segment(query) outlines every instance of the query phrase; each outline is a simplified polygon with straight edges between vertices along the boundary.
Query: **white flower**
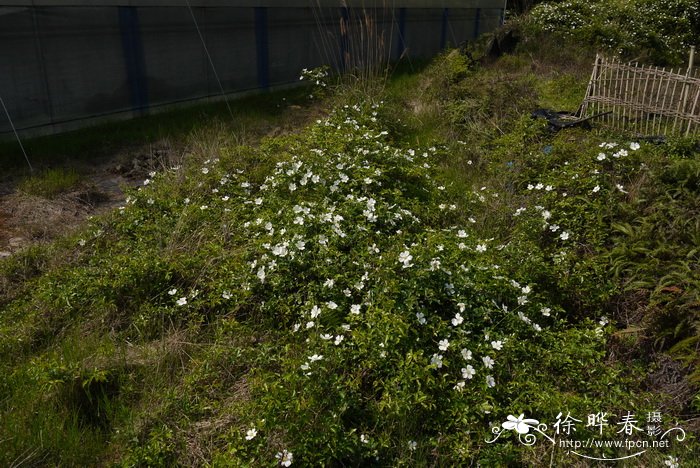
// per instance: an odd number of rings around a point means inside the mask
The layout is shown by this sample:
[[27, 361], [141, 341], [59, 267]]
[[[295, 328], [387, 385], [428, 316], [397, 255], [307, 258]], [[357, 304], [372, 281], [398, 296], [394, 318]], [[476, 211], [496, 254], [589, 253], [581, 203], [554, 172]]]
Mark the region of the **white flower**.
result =
[[177, 293], [177, 289], [172, 289], [168, 291], [168, 294], [171, 296], [175, 295]]
[[472, 379], [475, 374], [475, 370], [471, 365], [467, 365], [466, 367], [461, 369], [462, 374], [462, 378], [467, 379]]
[[593, 193], [597, 193], [600, 189], [600, 186], [598, 185], [596, 185], [592, 190]]
[[630, 149], [634, 151], [638, 150], [640, 147], [639, 143], [635, 142], [631, 142], [633, 143], [630, 143]]
[[449, 341], [446, 339], [442, 339], [444, 340], [440, 340], [438, 344], [438, 348], [442, 351], [446, 351], [447, 350], [449, 346]]
[[456, 327], [457, 326], [463, 323], [463, 319], [464, 320], [460, 313], [457, 313], [451, 321], [452, 325]]
[[522, 296], [518, 296], [517, 300], [519, 305], [523, 305], [529, 302], [527, 296], [523, 295]]
[[484, 252], [488, 249], [487, 248], [485, 244], [478, 244], [476, 247], [476, 251], [479, 252], [483, 253]]
[[490, 369], [491, 367], [492, 369], [493, 365], [495, 362], [490, 356], [486, 356], [482, 358], [482, 362], [483, 361], [485, 367]]
[[202, 174], [208, 174], [209, 170], [207, 167], [203, 167], [201, 170]]
[[287, 255], [288, 252], [287, 247], [285, 244], [278, 244], [272, 249], [272, 253], [277, 256], [283, 257]]
[[543, 184], [542, 183], [538, 183], [535, 187], [536, 190], [541, 190], [543, 188]]
[[443, 366], [443, 362], [442, 360], [443, 356], [438, 354], [434, 354], [431, 358], [431, 365], [435, 365], [437, 368], [441, 368]]
[[491, 388], [495, 387], [496, 383], [494, 378], [490, 375], [487, 375], [486, 378], [486, 382], [488, 387]]
[[261, 266], [258, 270], [256, 275], [262, 283], [265, 281], [266, 276], [265, 267], [263, 266]]
[[409, 251], [407, 250], [402, 252], [399, 256], [399, 262], [402, 263], [404, 268], [407, 268], [411, 266], [410, 262], [413, 258]]
[[506, 422], [502, 423], [502, 427], [507, 430], [516, 430], [520, 434], [527, 434], [531, 427], [537, 427], [540, 421], [533, 419], [525, 419], [523, 414], [519, 414], [521, 415], [517, 418], [509, 414]]
[[423, 325], [427, 322], [424, 314], [420, 312], [416, 313], [416, 314], [419, 324]]
[[555, 232], [559, 230], [560, 228], [561, 227], [557, 224], [553, 224], [552, 226], [551, 224], [549, 228], [551, 232]]
[[342, 335], [338, 335], [335, 337], [334, 344], [334, 345], [339, 346], [344, 339], [344, 336]]
[[297, 188], [296, 184], [292, 183], [290, 183], [288, 187], [290, 192], [292, 192], [296, 190]]
[[432, 259], [430, 263], [430, 270], [432, 271], [439, 270], [441, 265], [441, 263], [439, 259]]
[[459, 230], [457, 234], [457, 237], [460, 238], [465, 238], [467, 237], [467, 233], [463, 230]]
[[501, 350], [503, 346], [503, 342], [501, 341], [491, 341], [491, 346], [496, 350]]
[[542, 315], [545, 316], [550, 316], [551, 312], [551, 309], [547, 307], [543, 307], [541, 310]]
[[296, 246], [298, 250], [305, 250], [305, 246], [306, 244], [304, 241], [300, 240], [298, 242], [297, 240]]
[[276, 457], [281, 465], [282, 466], [287, 467], [291, 466], [293, 459], [293, 454], [285, 449], [281, 452], [276, 453]]
[[315, 324], [315, 322], [314, 321], [310, 321], [306, 323], [306, 328], [308, 329], [312, 328]]
[[320, 335], [321, 339], [326, 340], [330, 340], [334, 337], [330, 334], [325, 333], [327, 334], [322, 334]]
[[472, 358], [472, 352], [469, 350], [465, 348], [461, 350], [461, 354], [464, 360], [471, 360]]
[[176, 301], [176, 304], [179, 306], [183, 306], [187, 304], [187, 300], [186, 297], [182, 297]]
[[250, 428], [252, 429], [247, 430], [245, 438], [247, 440], [251, 440], [256, 437], [257, 433], [257, 430], [254, 428]]
[[548, 192], [553, 190], [553, 186], [549, 185], [548, 184], [545, 188], [545, 192], [546, 191]]
[[360, 314], [361, 308], [361, 304], [355, 304], [351, 306], [351, 313], [356, 315], [359, 314]]
[[408, 446], [409, 450], [414, 451], [416, 450], [417, 446], [417, 442], [412, 440], [408, 442]]
[[338, 305], [334, 302], [333, 301], [329, 301], [328, 303], [327, 301], [327, 307], [332, 310], [333, 310], [337, 309]]
[[678, 458], [671, 455], [668, 455], [668, 457], [664, 462], [665, 465], [671, 468], [679, 468]]
[[559, 237], [560, 237], [561, 240], [565, 240], [564, 241], [569, 239], [569, 232], [565, 231], [561, 233]]
[[606, 157], [605, 153], [599, 153], [597, 157], [598, 162], [599, 161], [602, 161], [606, 159]]
[[324, 287], [331, 288], [333, 288], [334, 284], [334, 280], [329, 278], [324, 283]]
[[314, 305], [310, 312], [311, 318], [313, 319], [317, 318], [320, 314], [321, 313], [321, 309], [318, 306]]
[[625, 191], [623, 185], [619, 184], [616, 184], [616, 188], [621, 192], [623, 193], [627, 193], [629, 192]]
[[224, 291], [222, 294], [222, 298], [227, 300], [231, 298], [232, 296], [230, 292], [228, 291]]
[[602, 316], [599, 321], [599, 324], [602, 326], [604, 326], [608, 324], [609, 322], [607, 317], [606, 316]]
[[365, 444], [369, 442], [369, 438], [364, 434], [361, 434], [360, 437], [360, 441]]
[[311, 363], [312, 361], [312, 363], [323, 359], [323, 355], [314, 354], [308, 358]]

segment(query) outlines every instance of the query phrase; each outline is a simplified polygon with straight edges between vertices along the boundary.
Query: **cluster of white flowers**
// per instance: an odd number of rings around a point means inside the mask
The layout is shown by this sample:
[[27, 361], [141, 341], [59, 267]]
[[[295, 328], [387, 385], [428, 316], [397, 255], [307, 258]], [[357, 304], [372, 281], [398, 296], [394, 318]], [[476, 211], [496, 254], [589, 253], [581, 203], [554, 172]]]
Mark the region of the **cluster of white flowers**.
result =
[[[521, 285], [507, 278], [495, 263], [504, 247], [493, 238], [480, 238], [475, 229], [478, 215], [468, 216], [464, 225], [432, 230], [420, 223], [424, 212], [403, 197], [404, 181], [394, 173], [405, 168], [413, 184], [417, 179], [439, 209], [430, 214], [450, 220], [458, 206], [450, 201], [447, 188], [433, 179], [431, 170], [436, 147], [426, 151], [389, 146], [387, 132], [366, 124], [360, 106], [352, 106], [319, 122], [311, 131], [341, 136], [346, 149], [314, 148], [289, 148], [290, 156], [277, 163], [264, 179], [249, 178], [241, 171], [224, 172], [214, 161], [207, 161], [197, 175], [215, 186], [202, 187], [208, 196], [185, 201], [185, 213], [192, 211], [207, 219], [221, 218], [222, 226], [240, 226], [239, 235], [251, 240], [244, 272], [231, 273], [236, 279], [222, 285], [216, 293], [217, 304], [231, 305], [229, 299], [240, 297], [241, 291], [267, 298], [279, 293], [277, 284], [304, 281], [303, 299], [289, 308], [291, 317], [285, 324], [307, 346], [301, 359], [297, 358], [289, 368], [301, 379], [314, 379], [341, 356], [356, 351], [362, 342], [357, 334], [373, 327], [373, 321], [391, 306], [391, 312], [404, 315], [421, 339], [415, 342], [431, 372], [439, 368], [458, 392], [474, 388], [489, 389], [496, 386], [515, 333], [529, 333], [543, 329], [533, 319], [546, 323], [551, 310], [540, 304], [530, 285]], [[391, 288], [414, 294], [424, 283], [439, 300], [453, 305], [445, 309], [417, 301], [406, 307], [397, 296], [378, 303]], [[514, 216], [533, 214], [563, 241], [569, 239], [570, 232], [551, 222], [558, 214], [541, 206], [519, 208]], [[490, 276], [501, 300], [511, 306], [491, 304], [490, 299], [474, 299], [474, 275]], [[395, 342], [386, 338], [369, 346], [375, 359], [393, 359]], [[558, 196], [556, 187], [538, 181], [528, 188], [543, 197]], [[168, 292], [176, 306], [186, 306], [193, 296], [171, 288]], [[477, 204], [499, 196], [485, 187], [470, 194]], [[277, 318], [276, 300], [260, 303], [260, 309]], [[276, 456], [281, 465], [290, 466], [293, 454], [286, 450]], [[255, 426], [244, 430], [247, 441], [259, 435]], [[481, 337], [484, 327], [489, 327], [490, 336]], [[362, 443], [369, 443], [370, 435], [362, 434]], [[496, 321], [488, 314], [500, 314]], [[235, 217], [225, 214], [234, 209]]]

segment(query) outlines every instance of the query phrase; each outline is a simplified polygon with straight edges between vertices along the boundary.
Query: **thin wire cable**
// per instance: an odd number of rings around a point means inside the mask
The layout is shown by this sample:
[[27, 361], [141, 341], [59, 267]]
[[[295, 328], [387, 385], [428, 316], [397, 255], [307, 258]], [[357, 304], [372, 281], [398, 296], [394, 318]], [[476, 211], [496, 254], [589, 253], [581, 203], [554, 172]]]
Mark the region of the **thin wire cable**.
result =
[[34, 171], [27, 154], [18, 133], [15, 127], [11, 117], [2, 97], [0, 95], [0, 103], [2, 106], [18, 142], [22, 152], [28, 165], [30, 169], [30, 173]]
[[222, 96], [225, 102], [230, 115], [233, 120], [235, 120], [233, 113], [231, 108], [225, 91], [214, 64], [211, 56], [207, 47], [202, 33], [200, 29], [192, 8], [190, 4], [189, 0], [185, 0], [196, 29], [199, 36], [204, 49], [213, 72], [218, 84], [221, 91]]

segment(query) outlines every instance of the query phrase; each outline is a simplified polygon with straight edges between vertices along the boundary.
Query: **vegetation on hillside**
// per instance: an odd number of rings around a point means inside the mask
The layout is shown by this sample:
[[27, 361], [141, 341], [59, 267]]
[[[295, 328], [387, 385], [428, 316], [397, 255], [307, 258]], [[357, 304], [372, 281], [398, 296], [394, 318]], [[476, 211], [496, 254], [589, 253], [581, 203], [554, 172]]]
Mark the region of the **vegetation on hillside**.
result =
[[590, 46], [604, 52], [620, 55], [625, 59], [654, 64], [676, 66], [686, 64], [690, 46], [696, 46], [700, 32], [700, 4], [694, 0], [636, 0], [626, 1], [592, 0], [568, 0], [559, 2], [542, 2], [534, 8], [524, 22], [530, 34], [546, 33], [574, 44]]
[[[181, 164], [154, 170], [117, 211], [94, 219], [75, 235], [28, 249], [0, 263], [0, 464], [161, 466], [210, 464], [220, 466], [458, 466], [478, 463], [484, 466], [591, 466], [565, 449], [542, 440], [528, 449], [512, 430], [490, 443], [508, 415], [523, 415], [551, 424], [568, 413], [582, 420], [577, 437], [619, 438], [617, 422], [627, 412], [636, 413], [642, 426], [648, 413], [661, 412], [664, 427], [683, 426], [687, 438], [662, 450], [649, 450], [626, 466], [692, 465], [700, 446], [694, 437], [700, 405], [698, 394], [700, 190], [700, 165], [694, 140], [680, 140], [658, 145], [625, 136], [573, 128], [556, 134], [528, 115], [534, 107], [573, 108], [581, 99], [592, 59], [569, 47], [548, 53], [526, 41], [515, 55], [480, 63], [457, 51], [447, 52], [419, 73], [397, 74], [386, 86], [354, 88], [342, 84], [325, 100], [323, 117], [291, 134], [272, 136], [253, 142], [218, 134], [196, 139]], [[611, 415], [609, 427], [585, 426], [586, 415], [600, 411]], [[595, 456], [611, 458], [630, 455], [624, 447], [595, 450]]]

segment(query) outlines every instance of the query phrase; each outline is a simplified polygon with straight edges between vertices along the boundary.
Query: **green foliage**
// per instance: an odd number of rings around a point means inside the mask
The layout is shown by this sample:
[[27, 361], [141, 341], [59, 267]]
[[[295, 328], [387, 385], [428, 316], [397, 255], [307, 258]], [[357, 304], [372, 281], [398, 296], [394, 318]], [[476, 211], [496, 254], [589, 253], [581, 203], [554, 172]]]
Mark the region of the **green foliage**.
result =
[[30, 176], [21, 182], [19, 186], [20, 191], [32, 195], [47, 198], [54, 198], [77, 187], [81, 180], [81, 176], [74, 170], [59, 169], [49, 169], [44, 171], [39, 174]]
[[694, 45], [700, 32], [700, 8], [695, 0], [674, 0], [594, 1], [569, 0], [569, 1], [541, 3], [533, 8], [525, 24], [529, 34], [547, 33], [577, 44], [589, 44], [597, 49], [632, 59], [664, 65], [679, 65], [686, 61], [690, 46]]
[[[665, 395], [647, 395], [643, 386], [645, 361], [617, 361], [609, 350], [622, 348], [615, 329], [626, 325], [620, 299], [645, 290], [656, 314], [643, 323], [665, 349], [694, 366], [697, 338], [698, 167], [692, 142], [677, 141], [666, 147], [602, 138], [578, 129], [554, 135], [528, 113], [538, 100], [537, 89], [552, 100], [577, 79], [572, 75], [556, 75], [545, 84], [535, 78], [523, 56], [508, 57], [491, 67], [478, 68], [458, 52], [442, 57], [405, 91], [384, 105], [369, 100], [340, 106], [297, 134], [267, 138], [254, 146], [202, 142], [181, 167], [165, 167], [128, 193], [124, 206], [86, 226], [79, 234], [46, 250], [30, 250], [0, 264], [4, 297], [0, 332], [0, 465], [17, 462], [67, 464], [274, 466], [291, 461], [296, 465], [409, 466], [441, 465], [532, 466], [571, 462], [566, 454], [523, 450], [512, 438], [487, 445], [494, 428], [509, 414], [526, 414], [551, 423], [560, 411], [581, 415], [594, 411], [655, 410]], [[448, 115], [446, 124], [425, 119], [430, 115]], [[425, 111], [401, 107], [405, 98]], [[656, 462], [660, 454], [650, 451], [645, 461]]]
[[676, 141], [664, 150], [649, 152], [644, 165], [636, 176], [638, 187], [634, 197], [626, 207], [615, 226], [615, 245], [609, 250], [613, 271], [625, 281], [626, 290], [631, 293], [642, 289], [646, 304], [639, 304], [645, 310], [640, 324], [651, 331], [646, 339], [656, 350], [668, 350], [688, 366], [691, 381], [697, 385], [700, 381], [698, 366], [700, 359], [696, 344], [700, 335], [700, 272], [698, 268], [700, 237], [700, 163], [690, 150], [696, 146], [694, 141]]

